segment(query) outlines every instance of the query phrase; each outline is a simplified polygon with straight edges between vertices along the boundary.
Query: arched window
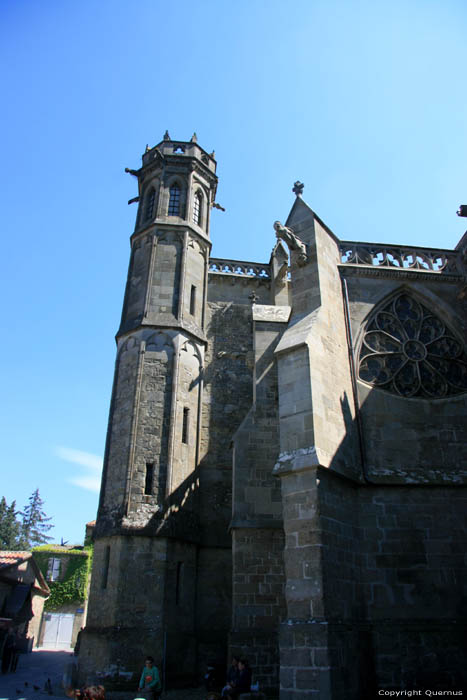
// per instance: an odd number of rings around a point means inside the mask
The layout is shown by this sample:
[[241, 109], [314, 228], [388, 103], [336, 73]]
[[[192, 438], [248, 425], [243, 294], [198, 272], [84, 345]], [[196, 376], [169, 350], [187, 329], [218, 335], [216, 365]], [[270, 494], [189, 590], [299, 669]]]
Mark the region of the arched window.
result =
[[155, 202], [155, 197], [156, 193], [154, 188], [151, 188], [147, 196], [146, 201], [146, 205], [144, 219], [145, 221], [150, 219], [153, 215], [154, 206]]
[[202, 198], [202, 193], [198, 190], [195, 195], [193, 205], [193, 222], [198, 225], [201, 225]]
[[179, 185], [175, 183], [170, 188], [170, 194], [168, 210], [168, 215], [175, 216], [180, 216], [180, 197], [181, 193]]

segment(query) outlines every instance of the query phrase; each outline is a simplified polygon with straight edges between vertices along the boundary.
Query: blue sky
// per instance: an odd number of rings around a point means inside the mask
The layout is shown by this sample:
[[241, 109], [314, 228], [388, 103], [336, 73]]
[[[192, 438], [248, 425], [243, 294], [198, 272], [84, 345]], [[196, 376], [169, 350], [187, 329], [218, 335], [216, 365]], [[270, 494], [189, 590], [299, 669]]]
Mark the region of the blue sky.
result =
[[213, 256], [266, 262], [275, 241], [272, 222], [286, 219], [294, 198], [291, 189], [296, 178], [305, 183], [304, 199], [340, 238], [453, 248], [465, 229], [465, 221], [454, 215], [459, 203], [467, 203], [467, 91], [464, 84], [467, 53], [467, 4], [461, 0], [348, 1], [205, 0], [170, 3], [153, 0], [123, 1], [3, 0], [0, 6], [0, 53], [2, 76], [0, 207], [3, 256], [3, 316], [0, 366], [2, 370], [2, 495], [22, 506], [37, 486], [55, 523], [54, 538], [82, 542], [85, 522], [95, 518], [100, 467], [103, 454], [115, 352], [114, 335], [118, 327], [136, 207], [126, 201], [137, 194], [134, 180], [123, 168], [138, 167], [146, 144], [156, 145], [167, 128], [173, 138], [187, 141], [196, 130], [201, 147], [216, 152], [220, 180], [217, 199], [227, 212], [212, 211]]

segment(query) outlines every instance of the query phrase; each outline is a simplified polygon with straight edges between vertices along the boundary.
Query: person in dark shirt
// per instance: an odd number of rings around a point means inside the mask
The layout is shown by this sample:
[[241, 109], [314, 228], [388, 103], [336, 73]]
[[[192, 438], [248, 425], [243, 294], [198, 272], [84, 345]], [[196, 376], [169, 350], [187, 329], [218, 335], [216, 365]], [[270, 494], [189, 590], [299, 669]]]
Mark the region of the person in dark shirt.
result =
[[229, 693], [235, 685], [239, 674], [238, 668], [239, 658], [233, 655], [231, 664], [227, 672], [226, 677], [226, 684], [222, 690], [222, 697], [227, 697]]
[[238, 675], [236, 680], [226, 696], [232, 700], [236, 700], [240, 694], [250, 692], [251, 688], [252, 673], [248, 663], [247, 659], [243, 658], [238, 661]]

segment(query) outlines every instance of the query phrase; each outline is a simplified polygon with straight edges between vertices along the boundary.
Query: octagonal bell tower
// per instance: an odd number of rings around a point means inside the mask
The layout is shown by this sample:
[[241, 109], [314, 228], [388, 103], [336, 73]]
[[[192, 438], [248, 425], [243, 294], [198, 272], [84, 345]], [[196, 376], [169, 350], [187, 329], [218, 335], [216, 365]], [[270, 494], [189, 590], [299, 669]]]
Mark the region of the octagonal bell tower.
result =
[[[159, 145], [145, 150], [140, 170], [126, 170], [138, 181], [138, 207], [120, 327], [117, 333], [117, 354], [95, 538], [95, 553], [87, 624], [80, 661], [83, 677], [93, 673], [96, 659], [102, 667], [124, 657], [127, 670], [136, 670], [144, 654], [152, 653], [161, 664], [164, 644], [178, 670], [189, 675], [196, 669], [195, 612], [198, 534], [197, 485], [196, 472], [199, 456], [208, 267], [210, 249], [209, 224], [217, 186], [216, 160], [198, 145], [195, 133], [189, 142], [173, 141], [167, 132]], [[170, 617], [170, 630], [178, 630], [171, 640], [166, 621]]]

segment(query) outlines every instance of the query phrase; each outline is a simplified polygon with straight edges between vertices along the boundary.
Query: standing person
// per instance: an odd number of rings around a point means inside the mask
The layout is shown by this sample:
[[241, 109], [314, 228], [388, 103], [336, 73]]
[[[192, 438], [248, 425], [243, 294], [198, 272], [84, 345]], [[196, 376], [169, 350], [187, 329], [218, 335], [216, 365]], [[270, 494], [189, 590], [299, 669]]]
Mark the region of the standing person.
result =
[[12, 659], [14, 655], [15, 647], [16, 649], [15, 633], [10, 629], [6, 638], [3, 649], [2, 660], [1, 667], [2, 673], [7, 673], [10, 671]]
[[74, 655], [79, 657], [79, 653], [82, 635], [84, 628], [85, 627], [81, 627], [78, 633], [74, 649]]
[[142, 671], [139, 686], [139, 690], [142, 690], [141, 697], [143, 697], [147, 700], [156, 700], [161, 695], [161, 685], [159, 673], [157, 667], [155, 666], [153, 657], [147, 656], [145, 661], [145, 665]]
[[234, 686], [238, 678], [239, 673], [238, 669], [239, 657], [233, 655], [231, 664], [227, 672], [226, 677], [226, 684], [222, 690], [222, 697], [227, 696]]

